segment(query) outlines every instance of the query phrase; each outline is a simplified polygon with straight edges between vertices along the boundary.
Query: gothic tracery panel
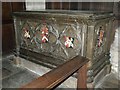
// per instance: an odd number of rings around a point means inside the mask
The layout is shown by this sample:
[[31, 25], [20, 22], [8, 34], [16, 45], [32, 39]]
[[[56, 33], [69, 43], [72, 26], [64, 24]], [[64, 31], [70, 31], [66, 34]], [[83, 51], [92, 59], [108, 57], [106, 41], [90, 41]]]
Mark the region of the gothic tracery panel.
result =
[[71, 58], [79, 54], [81, 49], [81, 26], [77, 23], [78, 24], [74, 23], [66, 24], [67, 23], [60, 24], [62, 23], [58, 23], [58, 21], [54, 19], [55, 20], [54, 24], [49, 21], [50, 22], [43, 23], [41, 19], [41, 21], [33, 20], [20, 21], [20, 23], [23, 23], [24, 21], [24, 24], [21, 24], [22, 38], [22, 42], [21, 46], [28, 48], [26, 49], [31, 49], [37, 52], [45, 52], [49, 53], [54, 56], [54, 55], [57, 56], [61, 57], [65, 59]]

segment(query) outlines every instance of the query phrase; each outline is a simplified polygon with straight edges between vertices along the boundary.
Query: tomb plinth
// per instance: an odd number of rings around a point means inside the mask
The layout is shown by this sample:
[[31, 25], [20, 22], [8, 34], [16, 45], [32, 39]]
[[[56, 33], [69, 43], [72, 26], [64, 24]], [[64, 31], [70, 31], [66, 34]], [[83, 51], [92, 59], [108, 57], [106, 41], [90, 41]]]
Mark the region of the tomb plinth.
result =
[[89, 61], [88, 65], [87, 78], [88, 76], [87, 82], [90, 83], [96, 83], [102, 77], [108, 73], [110, 72], [110, 67], [111, 65], [109, 60], [110, 56], [109, 57], [110, 46], [114, 36], [114, 31], [112, 30], [113, 24], [114, 16], [111, 12], [83, 11], [56, 11], [49, 10], [45, 11], [35, 11], [15, 12], [13, 14], [14, 21], [16, 40], [16, 49], [15, 51], [17, 56], [24, 58], [27, 60], [30, 60], [36, 63], [38, 63], [47, 67], [52, 68], [53, 68], [60, 65], [74, 57], [78, 55], [80, 55], [86, 57], [90, 59], [90, 63]]

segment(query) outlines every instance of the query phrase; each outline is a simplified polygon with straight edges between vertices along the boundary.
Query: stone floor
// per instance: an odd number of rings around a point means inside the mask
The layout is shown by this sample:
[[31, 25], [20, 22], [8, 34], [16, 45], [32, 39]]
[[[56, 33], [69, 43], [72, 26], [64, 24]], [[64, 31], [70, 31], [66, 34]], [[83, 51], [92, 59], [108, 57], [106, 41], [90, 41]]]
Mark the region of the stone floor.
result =
[[[14, 65], [12, 61], [14, 60], [8, 58], [5, 60], [3, 60], [2, 65], [2, 78], [0, 80], [2, 80], [2, 88], [18, 88], [30, 82], [40, 76], [46, 73], [52, 69], [47, 68], [31, 62], [24, 59], [21, 59], [21, 63], [18, 67], [18, 65]], [[57, 87], [68, 88], [75, 88], [76, 86], [76, 78], [70, 77], [69, 79], [64, 82], [64, 83]]]
[[[8, 60], [4, 60], [2, 68], [2, 78], [0, 80], [2, 80], [2, 88], [18, 88], [30, 82], [34, 79], [40, 76], [49, 71], [51, 70], [45, 67], [40, 66], [34, 63], [32, 63], [23, 59], [22, 58], [22, 62], [21, 66], [17, 66], [13, 64], [11, 59], [6, 59]], [[117, 76], [119, 76], [113, 73], [111, 73], [107, 75], [100, 81], [98, 83], [95, 87], [95, 89], [100, 90], [106, 90], [106, 87], [109, 90], [109, 89], [114, 90], [118, 90], [120, 87], [120, 79], [119, 81]], [[61, 88], [61, 87], [64, 88], [75, 88], [77, 83], [76, 84], [77, 80], [75, 78], [71, 77], [69, 79], [65, 81], [62, 85], [58, 86]], [[38, 71], [38, 73], [34, 73], [37, 71]], [[30, 67], [31, 65], [32, 69]], [[33, 67], [34, 66], [36, 67]]]
[[116, 78], [116, 75], [113, 73], [111, 73], [107, 75], [98, 83], [99, 84], [95, 87], [100, 89], [103, 90], [108, 89], [115, 90], [119, 90], [120, 88], [120, 79], [119, 81], [117, 76]]
[[15, 65], [10, 61], [12, 60], [6, 59], [8, 60], [4, 60], [2, 63], [2, 79], [1, 78], [0, 80], [2, 80], [2, 84], [2, 88], [17, 88], [26, 84], [30, 82], [34, 79], [40, 76], [22, 67], [19, 67]]

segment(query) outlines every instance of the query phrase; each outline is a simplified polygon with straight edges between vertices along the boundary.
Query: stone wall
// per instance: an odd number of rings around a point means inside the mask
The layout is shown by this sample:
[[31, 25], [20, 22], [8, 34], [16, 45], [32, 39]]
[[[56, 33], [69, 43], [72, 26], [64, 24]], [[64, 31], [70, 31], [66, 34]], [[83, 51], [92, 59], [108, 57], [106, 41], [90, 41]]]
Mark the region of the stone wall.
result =
[[37, 1], [39, 0], [33, 0], [35, 1], [31, 0], [25, 0], [26, 4], [26, 10], [29, 10], [27, 11], [32, 10], [30, 11], [39, 10], [45, 10], [45, 0]]
[[120, 54], [119, 56], [120, 50], [120, 26], [116, 28], [115, 37], [113, 44], [112, 43], [110, 51], [111, 57], [111, 59], [110, 59], [112, 66], [112, 68], [111, 72], [114, 73], [115, 73], [117, 79], [118, 77], [120, 80], [119, 76], [120, 78], [120, 72], [119, 74], [120, 69], [119, 65], [120, 67]]

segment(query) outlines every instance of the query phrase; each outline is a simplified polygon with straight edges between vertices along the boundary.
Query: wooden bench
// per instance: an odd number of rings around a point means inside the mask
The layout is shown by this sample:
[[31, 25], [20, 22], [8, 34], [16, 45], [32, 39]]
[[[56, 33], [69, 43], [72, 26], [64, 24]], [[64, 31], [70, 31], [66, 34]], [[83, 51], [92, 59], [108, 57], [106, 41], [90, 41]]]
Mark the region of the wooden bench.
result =
[[89, 60], [87, 58], [79, 56], [76, 57], [68, 61], [54, 69], [47, 73], [41, 76], [35, 80], [34, 80], [26, 85], [21, 87], [20, 90], [23, 90], [27, 88], [35, 89], [36, 88], [47, 89], [51, 89], [56, 87], [72, 75], [76, 72], [78, 72], [77, 79], [77, 89], [82, 88], [86, 88], [87, 90], [87, 81], [86, 83], [87, 75], [87, 63]]

